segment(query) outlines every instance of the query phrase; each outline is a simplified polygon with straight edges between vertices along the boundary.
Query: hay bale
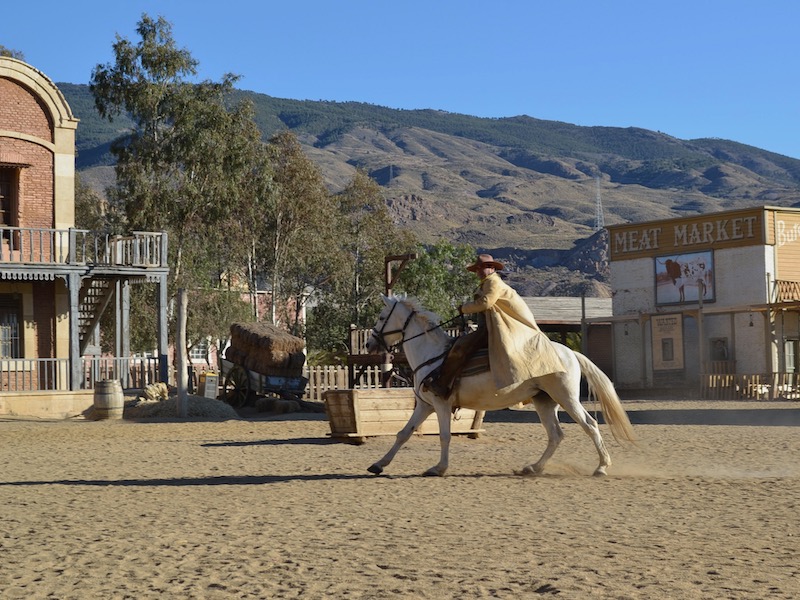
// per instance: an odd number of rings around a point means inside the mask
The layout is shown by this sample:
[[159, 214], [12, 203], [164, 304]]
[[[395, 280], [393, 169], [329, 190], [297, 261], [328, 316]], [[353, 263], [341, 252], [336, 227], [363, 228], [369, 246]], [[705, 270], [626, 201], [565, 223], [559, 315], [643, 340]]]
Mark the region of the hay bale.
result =
[[261, 348], [272, 351], [298, 352], [303, 350], [305, 344], [302, 338], [294, 336], [274, 325], [266, 323], [233, 323], [231, 327], [231, 343], [240, 342], [235, 345]]
[[159, 402], [168, 398], [169, 393], [167, 384], [159, 381], [158, 383], [150, 384], [143, 390], [143, 394], [138, 399], [139, 401], [146, 402]]
[[305, 344], [303, 340], [284, 331], [274, 325], [262, 323], [233, 323], [231, 327], [231, 343], [225, 354], [226, 360], [245, 367], [252, 372], [267, 375], [292, 376], [300, 376], [306, 359], [304, 351]]

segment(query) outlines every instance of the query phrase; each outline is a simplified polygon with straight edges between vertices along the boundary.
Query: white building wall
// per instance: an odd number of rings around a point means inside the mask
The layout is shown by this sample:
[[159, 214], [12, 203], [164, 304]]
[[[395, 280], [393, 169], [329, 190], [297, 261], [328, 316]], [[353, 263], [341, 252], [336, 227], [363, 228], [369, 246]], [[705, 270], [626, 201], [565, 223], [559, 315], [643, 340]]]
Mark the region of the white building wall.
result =
[[613, 291], [612, 302], [612, 311], [614, 316], [633, 315], [655, 311], [655, 278], [652, 258], [642, 258], [624, 261], [616, 261], [611, 263], [611, 287]]
[[[769, 345], [765, 352], [765, 339], [768, 343], [770, 338], [764, 313], [754, 312], [751, 327], [748, 313], [730, 314], [713, 314], [723, 308], [766, 304], [769, 300], [769, 284], [775, 280], [773, 247], [759, 245], [714, 250], [714, 279], [715, 301], [705, 304], [702, 325], [702, 340], [698, 339], [699, 329], [696, 319], [688, 316], [684, 318], [684, 356], [686, 377], [695, 376], [700, 371], [701, 353], [708, 361], [711, 356], [711, 339], [722, 338], [727, 340], [730, 360], [736, 360], [738, 373], [756, 373], [770, 371], [772, 364], [777, 364], [779, 348]], [[654, 258], [649, 257], [611, 262], [612, 307], [614, 318], [615, 384], [621, 387], [649, 387], [653, 379], [650, 329], [645, 314], [678, 312], [699, 307], [696, 303], [656, 306]]]
[[767, 285], [767, 277], [774, 282], [774, 255], [772, 246], [750, 246], [714, 251], [714, 257], [716, 299], [714, 307], [723, 307], [740, 306], [748, 304], [765, 304], [768, 300]]

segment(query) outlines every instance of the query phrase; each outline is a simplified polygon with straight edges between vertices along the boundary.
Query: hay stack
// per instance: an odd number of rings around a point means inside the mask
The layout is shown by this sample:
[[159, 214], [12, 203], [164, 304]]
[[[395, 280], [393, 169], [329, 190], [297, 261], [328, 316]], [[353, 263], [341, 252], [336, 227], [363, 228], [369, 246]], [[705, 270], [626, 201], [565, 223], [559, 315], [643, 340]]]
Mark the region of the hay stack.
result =
[[303, 351], [305, 344], [303, 340], [286, 332], [271, 324], [259, 323], [233, 323], [231, 327], [231, 343], [226, 353], [227, 360], [245, 367], [249, 370], [260, 374], [292, 377], [301, 376], [305, 360]]

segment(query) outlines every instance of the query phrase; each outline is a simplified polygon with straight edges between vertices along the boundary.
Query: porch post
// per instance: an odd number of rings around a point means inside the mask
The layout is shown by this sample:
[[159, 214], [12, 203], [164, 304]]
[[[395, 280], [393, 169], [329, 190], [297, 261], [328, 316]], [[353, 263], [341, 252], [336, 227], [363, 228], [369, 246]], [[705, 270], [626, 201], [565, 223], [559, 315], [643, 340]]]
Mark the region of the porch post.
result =
[[[117, 278], [113, 284], [115, 289], [114, 294], [114, 321], [115, 325], [114, 342], [114, 362], [113, 366], [114, 378], [122, 380], [122, 374], [121, 363], [119, 360], [122, 356], [122, 346], [121, 341], [123, 333], [123, 326], [121, 316], [122, 310], [121, 306], [122, 302], [121, 298], [122, 294], [121, 281]], [[123, 388], [126, 387], [125, 382], [122, 382]]]
[[80, 353], [79, 308], [79, 295], [81, 283], [81, 278], [79, 274], [75, 273], [70, 273], [67, 277], [67, 282], [69, 294], [70, 315], [69, 322], [69, 353], [70, 375], [70, 390], [75, 391], [81, 389], [82, 379], [82, 365]]
[[167, 276], [162, 275], [158, 284], [158, 343], [159, 365], [159, 380], [166, 383], [169, 383], [168, 346], [167, 299]]
[[123, 389], [130, 387], [130, 287], [129, 279], [116, 280], [116, 307], [115, 319], [116, 327], [115, 350], [116, 355], [115, 366], [119, 369], [118, 376], [121, 381]]

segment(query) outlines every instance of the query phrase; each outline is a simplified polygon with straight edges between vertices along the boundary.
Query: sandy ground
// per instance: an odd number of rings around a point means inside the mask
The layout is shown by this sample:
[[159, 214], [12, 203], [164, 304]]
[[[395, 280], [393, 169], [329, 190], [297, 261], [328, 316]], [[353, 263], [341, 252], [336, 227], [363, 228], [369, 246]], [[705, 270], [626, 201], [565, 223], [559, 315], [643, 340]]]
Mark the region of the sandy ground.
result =
[[448, 476], [426, 479], [419, 474], [438, 460], [438, 439], [428, 436], [413, 438], [382, 477], [370, 476], [365, 469], [388, 449], [393, 438], [379, 436], [359, 446], [329, 439], [325, 415], [300, 414], [255, 420], [201, 421], [0, 421], [0, 598], [15, 598], [432, 598], [439, 599], [506, 598], [798, 598], [800, 589], [800, 402], [625, 402], [641, 443], [638, 448], [621, 448], [602, 427], [615, 463], [605, 479], [590, 476], [598, 460], [589, 440], [573, 423], [564, 425], [568, 435], [542, 477], [517, 477], [511, 472], [536, 458], [544, 447], [544, 433], [529, 411], [502, 411], [488, 415], [480, 439], [454, 438]]

